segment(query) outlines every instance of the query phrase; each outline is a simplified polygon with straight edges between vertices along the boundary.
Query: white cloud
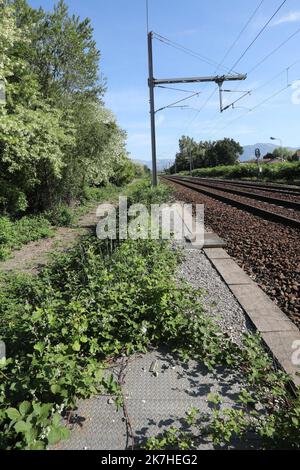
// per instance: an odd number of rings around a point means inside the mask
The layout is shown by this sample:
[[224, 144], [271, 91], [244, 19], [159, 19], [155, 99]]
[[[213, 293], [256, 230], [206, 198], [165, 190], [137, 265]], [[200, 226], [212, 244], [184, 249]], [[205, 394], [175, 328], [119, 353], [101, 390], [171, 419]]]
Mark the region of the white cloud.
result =
[[285, 16], [281, 17], [280, 19], [273, 23], [274, 26], [282, 24], [296, 22], [300, 21], [300, 11], [293, 11], [295, 12], [291, 12]]

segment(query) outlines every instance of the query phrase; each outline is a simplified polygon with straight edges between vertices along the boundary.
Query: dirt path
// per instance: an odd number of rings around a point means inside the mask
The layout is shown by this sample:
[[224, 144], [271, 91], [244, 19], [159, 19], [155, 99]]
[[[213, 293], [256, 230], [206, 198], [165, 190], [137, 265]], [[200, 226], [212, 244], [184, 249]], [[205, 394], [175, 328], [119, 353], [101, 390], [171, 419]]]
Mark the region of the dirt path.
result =
[[0, 272], [23, 272], [31, 274], [36, 274], [41, 268], [47, 264], [55, 252], [62, 252], [69, 248], [82, 236], [92, 230], [94, 230], [97, 223], [96, 211], [97, 205], [88, 209], [87, 213], [80, 217], [74, 227], [70, 228], [63, 227], [56, 230], [54, 237], [32, 242], [22, 247], [20, 250], [13, 252], [11, 259], [0, 263]]

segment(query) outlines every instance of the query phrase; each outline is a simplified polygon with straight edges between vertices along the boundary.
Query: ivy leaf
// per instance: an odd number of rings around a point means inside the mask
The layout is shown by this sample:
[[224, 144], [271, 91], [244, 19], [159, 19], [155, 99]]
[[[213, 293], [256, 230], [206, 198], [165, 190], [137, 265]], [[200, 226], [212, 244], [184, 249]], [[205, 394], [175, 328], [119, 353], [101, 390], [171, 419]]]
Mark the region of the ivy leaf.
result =
[[52, 427], [49, 433], [48, 438], [49, 445], [54, 445], [58, 443], [61, 439], [61, 433], [60, 429], [56, 427]]
[[31, 408], [31, 403], [27, 401], [25, 401], [20, 404], [19, 409], [21, 415], [24, 416], [28, 414]]
[[41, 353], [43, 352], [45, 346], [43, 342], [39, 342], [34, 345], [34, 350], [35, 350]]
[[79, 352], [81, 348], [79, 341], [75, 341], [72, 346], [72, 348], [75, 352]]
[[52, 384], [54, 385], [51, 385], [50, 389], [51, 391], [54, 395], [59, 394], [59, 393], [61, 390], [61, 389], [60, 385], [56, 384]]
[[21, 416], [19, 412], [16, 408], [8, 408], [6, 411], [6, 413], [9, 419], [11, 419], [13, 421], [17, 421], [21, 419]]
[[14, 427], [17, 433], [22, 433], [29, 432], [31, 428], [32, 427], [30, 423], [27, 423], [22, 420], [16, 423]]
[[292, 421], [294, 425], [294, 426], [298, 427], [299, 425], [299, 419], [296, 417], [292, 417]]

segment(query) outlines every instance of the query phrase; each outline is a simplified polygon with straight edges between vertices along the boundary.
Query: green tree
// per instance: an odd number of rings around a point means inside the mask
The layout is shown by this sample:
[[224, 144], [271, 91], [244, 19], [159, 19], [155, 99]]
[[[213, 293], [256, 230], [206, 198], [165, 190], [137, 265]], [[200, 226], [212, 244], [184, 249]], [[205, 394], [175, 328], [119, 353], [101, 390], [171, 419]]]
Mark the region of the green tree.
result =
[[226, 138], [225, 139], [217, 141], [213, 144], [209, 150], [208, 148], [207, 154], [208, 166], [212, 167], [220, 165], [232, 165], [236, 163], [243, 152], [243, 149], [239, 143], [232, 139]]
[[104, 184], [115, 178], [124, 181], [135, 174], [129, 162], [125, 146], [126, 135], [119, 127], [113, 114], [103, 106], [102, 99], [105, 89], [100, 70], [100, 53], [93, 38], [93, 30], [89, 19], [80, 20], [77, 16], [69, 14], [67, 5], [61, 0], [49, 14], [41, 8], [37, 10], [30, 7], [25, 0], [7, 0], [1, 3], [0, 28], [0, 79], [6, 83], [7, 101], [5, 108], [0, 106], [0, 210], [17, 212], [21, 210], [40, 211], [63, 202], [70, 202], [80, 196], [86, 184]]
[[57, 99], [75, 97], [83, 94], [87, 98], [97, 99], [103, 95], [104, 87], [99, 77], [99, 69], [100, 53], [93, 38], [93, 29], [89, 19], [80, 20], [76, 15], [69, 16], [68, 7], [63, 0], [60, 0], [52, 12], [46, 13], [41, 10], [37, 21], [31, 25], [32, 46], [28, 52], [27, 57], [29, 62], [38, 76], [43, 96], [53, 101]]
[[288, 160], [293, 156], [294, 152], [285, 147], [277, 147], [273, 152], [273, 157], [276, 158], [281, 159]]

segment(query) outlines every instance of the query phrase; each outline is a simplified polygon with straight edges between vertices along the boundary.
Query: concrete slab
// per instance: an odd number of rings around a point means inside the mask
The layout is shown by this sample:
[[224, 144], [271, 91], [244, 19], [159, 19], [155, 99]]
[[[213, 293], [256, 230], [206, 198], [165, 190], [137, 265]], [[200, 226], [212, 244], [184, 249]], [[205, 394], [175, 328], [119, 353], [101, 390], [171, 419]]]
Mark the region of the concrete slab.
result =
[[127, 438], [126, 424], [123, 418], [123, 414], [122, 410], [117, 411], [114, 403], [108, 404], [109, 397], [105, 396], [100, 396], [87, 400], [80, 400], [78, 404], [78, 409], [72, 427], [71, 437], [66, 441], [63, 441], [50, 450], [117, 450], [126, 448]]
[[[171, 426], [184, 427], [183, 419], [188, 411], [195, 406], [201, 412], [210, 414], [212, 410], [207, 400], [207, 395], [211, 392], [219, 395], [222, 400], [222, 407], [235, 407], [238, 394], [243, 387], [243, 380], [236, 372], [221, 367], [210, 373], [204, 366], [193, 360], [182, 362], [173, 354], [166, 349], [152, 351], [144, 355], [130, 359], [126, 372], [123, 388], [123, 394], [125, 398], [126, 407], [134, 437], [135, 446], [140, 446], [150, 437], [162, 432]], [[132, 439], [126, 425], [126, 420], [122, 410], [116, 411], [115, 405], [109, 403], [109, 397], [99, 397], [88, 400], [83, 400], [79, 402], [76, 421], [70, 439], [56, 446], [53, 450], [78, 450], [82, 449], [93, 450], [123, 450], [131, 447]], [[199, 449], [213, 449], [212, 443], [204, 439], [199, 445]], [[156, 375], [150, 370], [155, 363]]]
[[263, 340], [279, 364], [287, 373], [291, 375], [294, 383], [298, 387], [300, 387], [300, 366], [300, 331], [296, 332], [292, 331], [284, 331], [275, 333], [269, 332], [262, 333]]
[[205, 232], [204, 237], [204, 248], [221, 248], [225, 246], [227, 246], [226, 245], [225, 241], [216, 234], [212, 232]]
[[[236, 263], [233, 259], [224, 258], [218, 258], [222, 253], [204, 250], [206, 255], [222, 277], [257, 330], [276, 361], [285, 372], [291, 375], [294, 386], [300, 386], [300, 377], [296, 374], [300, 372], [300, 331], [280, 309]], [[297, 347], [299, 352], [297, 357]], [[298, 363], [295, 362], [297, 358]]]
[[238, 300], [240, 304], [254, 322], [259, 318], [264, 317], [268, 318], [272, 317], [278, 320], [286, 320], [290, 321], [284, 313], [280, 309], [258, 286], [254, 281], [251, 285], [246, 284], [242, 285], [234, 285], [230, 286], [230, 290], [235, 296]]
[[234, 260], [230, 258], [231, 259], [213, 259], [211, 260], [213, 264], [221, 276], [224, 280], [229, 286], [234, 285], [251, 285], [253, 282], [249, 276], [238, 266]]
[[222, 248], [204, 248], [204, 252], [209, 258], [213, 260], [216, 259], [229, 259], [231, 258], [229, 254]]
[[185, 236], [185, 238], [188, 243], [187, 248], [196, 249], [216, 249], [224, 247], [226, 244], [218, 235], [212, 232], [205, 232], [204, 234], [204, 238], [203, 243], [199, 243], [195, 241], [196, 239], [196, 235], [191, 233]]

